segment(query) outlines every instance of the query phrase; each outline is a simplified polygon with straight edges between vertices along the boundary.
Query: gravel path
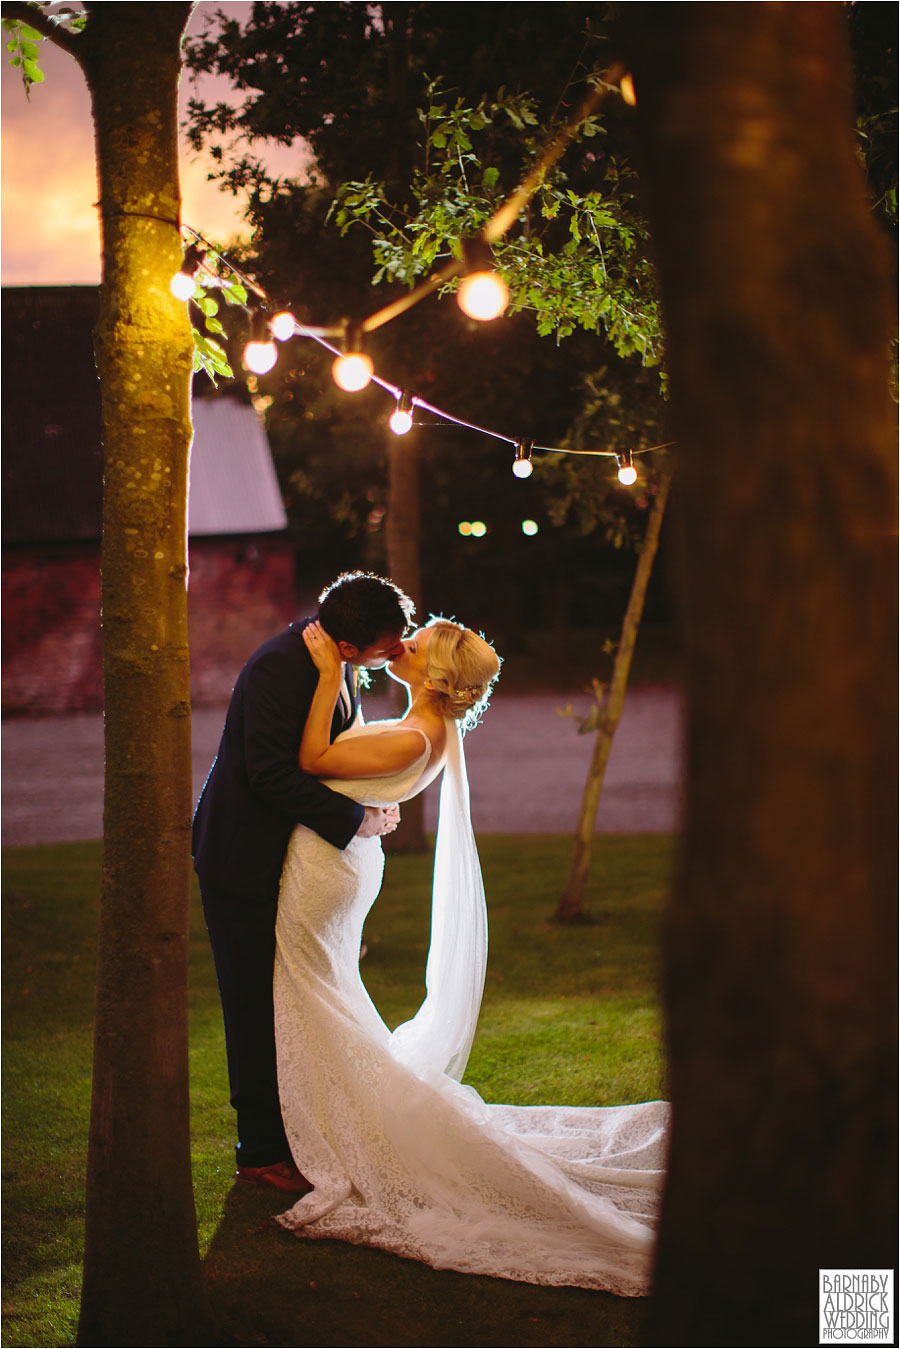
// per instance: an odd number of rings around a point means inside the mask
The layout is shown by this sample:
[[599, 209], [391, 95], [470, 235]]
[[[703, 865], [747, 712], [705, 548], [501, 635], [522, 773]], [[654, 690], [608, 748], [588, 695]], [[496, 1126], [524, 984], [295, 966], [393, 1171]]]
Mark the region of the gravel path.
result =
[[[520, 696], [497, 694], [483, 724], [465, 742], [475, 828], [479, 833], [569, 833], [574, 829], [594, 738], [578, 735], [575, 722], [558, 715], [566, 699], [553, 695]], [[3, 723], [2, 758], [2, 844], [21, 845], [101, 837], [103, 772], [102, 723], [100, 716], [72, 716], [32, 720], [10, 720]], [[672, 831], [678, 827], [682, 768], [680, 696], [669, 689], [640, 689], [629, 692], [609, 761], [596, 824], [597, 833]], [[217, 707], [193, 712], [193, 780], [196, 800], [217, 748], [225, 711]], [[435, 828], [438, 784], [426, 792], [426, 825]], [[373, 697], [367, 705], [368, 720], [391, 714], [382, 700]], [[575, 710], [587, 711], [588, 697], [573, 698]]]

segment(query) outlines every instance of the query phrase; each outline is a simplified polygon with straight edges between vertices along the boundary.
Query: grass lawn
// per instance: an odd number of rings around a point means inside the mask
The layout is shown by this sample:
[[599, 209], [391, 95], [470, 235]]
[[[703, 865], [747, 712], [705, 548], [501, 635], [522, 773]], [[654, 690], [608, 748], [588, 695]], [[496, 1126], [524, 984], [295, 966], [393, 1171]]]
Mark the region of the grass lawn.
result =
[[[214, 971], [195, 890], [191, 916], [191, 1054], [193, 1161], [201, 1252], [223, 1345], [326, 1346], [626, 1346], [640, 1343], [644, 1303], [580, 1289], [548, 1289], [430, 1269], [379, 1251], [332, 1242], [299, 1240], [267, 1221], [286, 1204], [275, 1194], [233, 1188], [233, 1124], [227, 1090], [223, 1035]], [[466, 1079], [488, 1099], [516, 1103], [622, 1104], [663, 1096], [656, 966], [658, 920], [672, 862], [668, 835], [597, 837], [588, 903], [596, 924], [562, 928], [547, 921], [566, 873], [570, 844], [567, 838], [487, 836], [480, 842], [491, 920], [491, 950], [482, 1016]], [[59, 1346], [74, 1344], [80, 1283], [100, 844], [80, 843], [3, 850], [4, 966], [4, 1280], [4, 1345]], [[368, 922], [364, 975], [372, 997], [391, 1025], [411, 1015], [422, 998], [432, 858], [392, 855], [383, 893]]]

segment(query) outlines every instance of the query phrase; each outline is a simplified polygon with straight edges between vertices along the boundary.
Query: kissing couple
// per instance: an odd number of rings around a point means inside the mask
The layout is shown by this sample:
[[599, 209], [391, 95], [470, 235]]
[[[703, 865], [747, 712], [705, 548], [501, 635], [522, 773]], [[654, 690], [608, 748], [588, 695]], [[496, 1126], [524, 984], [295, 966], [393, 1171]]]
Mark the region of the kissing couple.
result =
[[[343, 574], [321, 594], [317, 616], [291, 625], [252, 654], [235, 684], [220, 745], [194, 815], [194, 855], [222, 1000], [232, 1106], [237, 1110], [237, 1180], [274, 1187], [297, 1199], [276, 1221], [298, 1236], [369, 1244], [433, 1266], [539, 1284], [582, 1286], [632, 1296], [647, 1293], [669, 1122], [664, 1101], [608, 1108], [490, 1105], [462, 1081], [482, 999], [487, 953], [487, 913], [482, 875], [472, 828], [462, 736], [482, 715], [499, 671], [500, 659], [482, 636], [440, 617], [409, 635], [415, 606], [393, 582], [365, 572]], [[441, 777], [425, 999], [413, 1018], [390, 1031], [368, 995], [358, 970], [363, 924], [380, 890], [385, 863], [380, 837], [397, 827], [399, 806]], [[407, 712], [399, 720], [364, 722], [354, 669], [384, 667], [410, 690]]]

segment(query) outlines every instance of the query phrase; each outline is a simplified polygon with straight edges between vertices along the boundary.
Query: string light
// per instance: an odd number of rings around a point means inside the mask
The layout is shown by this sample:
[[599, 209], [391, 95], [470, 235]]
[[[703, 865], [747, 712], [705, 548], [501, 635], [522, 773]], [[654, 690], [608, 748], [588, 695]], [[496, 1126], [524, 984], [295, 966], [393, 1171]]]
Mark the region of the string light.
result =
[[195, 277], [197, 271], [202, 265], [206, 257], [206, 250], [200, 247], [196, 242], [186, 248], [180, 270], [174, 274], [170, 282], [170, 290], [175, 297], [182, 301], [188, 301], [193, 295], [197, 285]]
[[412, 397], [404, 392], [399, 399], [396, 406], [389, 419], [389, 426], [393, 433], [399, 436], [407, 434], [413, 426], [412, 409]]
[[524, 535], [529, 536], [535, 536], [538, 532], [538, 523], [530, 519], [526, 519], [521, 522], [521, 528]]
[[471, 524], [471, 534], [473, 537], [480, 538], [485, 536], [487, 532], [487, 527], [485, 523], [481, 521], [473, 521]]
[[618, 471], [617, 476], [620, 483], [627, 486], [633, 485], [637, 479], [637, 471], [634, 465], [632, 451], [627, 450], [617, 454]]
[[[336, 383], [347, 392], [359, 391], [374, 381], [398, 402], [389, 422], [395, 434], [404, 435], [411, 429], [413, 405], [439, 419], [434, 425], [451, 424], [503, 441], [515, 448], [513, 471], [517, 477], [529, 477], [533, 469], [531, 450], [549, 453], [582, 454], [617, 458], [619, 481], [628, 486], [637, 480], [632, 455], [668, 448], [671, 442], [627, 452], [538, 445], [460, 419], [430, 404], [417, 395], [409, 396], [375, 373], [372, 360], [362, 349], [362, 335], [386, 324], [466, 271], [457, 291], [458, 305], [472, 318], [485, 322], [502, 314], [509, 301], [509, 289], [495, 269], [491, 246], [507, 233], [587, 117], [592, 115], [608, 91], [618, 87], [625, 103], [635, 103], [634, 83], [624, 66], [618, 62], [610, 66], [513, 194], [495, 211], [478, 236], [462, 241], [463, 259], [453, 258], [408, 293], [354, 325], [347, 318], [338, 325], [314, 326], [300, 322], [288, 311], [279, 311], [269, 320], [260, 308], [252, 314], [254, 330], [244, 352], [244, 363], [254, 374], [266, 374], [277, 362], [277, 349], [271, 337], [283, 342], [296, 335], [315, 340], [336, 357], [332, 369]], [[207, 251], [228, 268], [235, 279], [262, 304], [269, 303], [265, 292], [189, 225], [182, 225], [196, 240], [187, 248], [181, 270], [171, 281], [173, 292], [188, 300], [197, 288], [196, 272], [202, 267], [211, 275], [203, 284], [208, 287], [226, 285], [205, 262]], [[484, 521], [459, 522], [459, 534], [481, 538], [489, 531]], [[239, 304], [238, 296], [232, 295], [228, 303]], [[337, 347], [329, 339], [340, 340]]]
[[481, 236], [463, 240], [463, 252], [466, 274], [457, 290], [457, 304], [467, 316], [478, 321], [490, 321], [500, 316], [505, 310], [509, 302], [509, 291], [501, 276], [495, 271], [492, 248]]
[[458, 525], [458, 531], [460, 535], [466, 537], [471, 536], [472, 532], [472, 524], [468, 521], [460, 521]]
[[269, 322], [269, 329], [273, 337], [280, 342], [288, 341], [296, 333], [296, 321], [293, 315], [287, 311], [280, 311], [273, 316]]
[[371, 359], [362, 349], [362, 332], [358, 325], [352, 325], [349, 320], [345, 322], [340, 353], [332, 365], [332, 375], [338, 387], [347, 392], [359, 392], [368, 386], [374, 375], [374, 365]]
[[637, 102], [634, 84], [632, 75], [626, 72], [621, 78], [619, 86], [621, 96], [623, 100], [628, 106], [635, 107]]
[[264, 309], [258, 309], [251, 315], [251, 336], [243, 350], [242, 358], [245, 368], [257, 375], [265, 375], [275, 366], [278, 356], [277, 348], [270, 334], [268, 317]]
[[533, 473], [533, 465], [531, 457], [533, 445], [531, 441], [517, 443], [515, 449], [515, 455], [512, 467], [513, 474], [519, 479], [528, 479]]

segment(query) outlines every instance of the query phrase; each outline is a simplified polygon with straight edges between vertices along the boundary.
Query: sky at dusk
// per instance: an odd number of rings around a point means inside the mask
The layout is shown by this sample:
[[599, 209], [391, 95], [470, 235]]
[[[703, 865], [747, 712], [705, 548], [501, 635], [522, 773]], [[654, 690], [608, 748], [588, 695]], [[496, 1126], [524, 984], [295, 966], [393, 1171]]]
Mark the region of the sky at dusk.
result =
[[[89, 95], [78, 63], [47, 41], [41, 45], [41, 64], [46, 81], [32, 87], [30, 103], [26, 98], [20, 73], [4, 60], [2, 74], [2, 280], [5, 285], [92, 284], [100, 280], [100, 252], [98, 214], [93, 204], [98, 197]], [[181, 172], [183, 202], [182, 219], [207, 237], [223, 243], [241, 230], [240, 208], [236, 200], [206, 181], [206, 166], [183, 141]], [[187, 32], [194, 35], [202, 29], [207, 13], [221, 9], [242, 20], [250, 10], [250, 3], [217, 3], [198, 3]], [[299, 149], [281, 149], [265, 157], [280, 173], [298, 175], [303, 155]], [[199, 89], [204, 98], [228, 100], [231, 91], [229, 82], [206, 79]], [[185, 74], [181, 90], [182, 111], [195, 89]]]

